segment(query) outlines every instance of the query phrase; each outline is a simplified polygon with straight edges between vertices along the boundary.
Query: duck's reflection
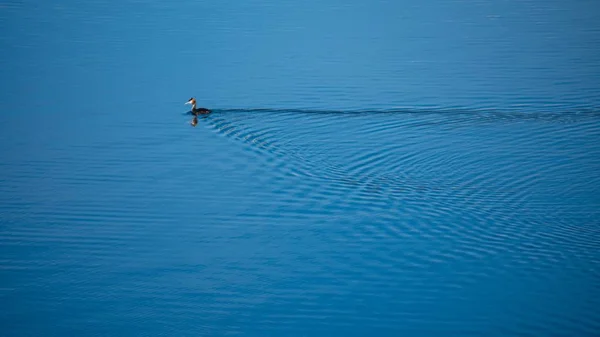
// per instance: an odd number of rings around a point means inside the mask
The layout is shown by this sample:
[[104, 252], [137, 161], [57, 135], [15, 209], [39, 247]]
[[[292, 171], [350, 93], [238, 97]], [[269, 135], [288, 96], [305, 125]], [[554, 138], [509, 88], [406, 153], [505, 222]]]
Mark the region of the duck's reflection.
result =
[[193, 113], [193, 117], [191, 121], [190, 120], [190, 124], [192, 127], [196, 127], [198, 125], [199, 119], [199, 118], [206, 119], [207, 119], [209, 115], [207, 114], [201, 114]]

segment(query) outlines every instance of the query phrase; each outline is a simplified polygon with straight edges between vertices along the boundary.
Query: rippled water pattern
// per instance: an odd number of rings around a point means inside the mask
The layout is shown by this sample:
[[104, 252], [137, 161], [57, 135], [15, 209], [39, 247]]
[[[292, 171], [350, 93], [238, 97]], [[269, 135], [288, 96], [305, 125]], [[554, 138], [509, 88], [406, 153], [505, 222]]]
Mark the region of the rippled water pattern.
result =
[[[168, 2], [144, 1], [38, 2], [0, 1], [0, 216], [0, 322], [3, 336], [597, 336], [600, 331], [600, 10], [596, 1], [322, 1]], [[193, 96], [215, 112], [199, 118], [195, 129], [183, 103]]]

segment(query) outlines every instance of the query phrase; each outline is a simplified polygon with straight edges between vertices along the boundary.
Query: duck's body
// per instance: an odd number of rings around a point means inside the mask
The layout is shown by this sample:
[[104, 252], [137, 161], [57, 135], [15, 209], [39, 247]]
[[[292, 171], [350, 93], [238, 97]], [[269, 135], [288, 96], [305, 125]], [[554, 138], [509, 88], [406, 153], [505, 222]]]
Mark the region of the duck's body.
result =
[[192, 97], [184, 104], [191, 104], [192, 106], [191, 113], [195, 115], [202, 114], [207, 114], [211, 112], [211, 110], [206, 108], [197, 108], [196, 105], [196, 99], [193, 97]]
[[207, 114], [211, 112], [212, 112], [212, 111], [206, 108], [196, 108], [198, 109], [193, 109], [192, 113], [193, 112], [195, 114]]

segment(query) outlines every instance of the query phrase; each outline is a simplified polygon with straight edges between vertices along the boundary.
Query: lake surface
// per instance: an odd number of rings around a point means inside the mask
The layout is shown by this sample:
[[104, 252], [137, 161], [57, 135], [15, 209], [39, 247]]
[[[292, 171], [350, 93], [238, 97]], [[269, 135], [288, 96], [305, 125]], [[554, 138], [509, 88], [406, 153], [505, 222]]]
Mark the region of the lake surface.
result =
[[[600, 5], [595, 1], [279, 1], [185, 1], [176, 3], [153, 1], [7, 1], [0, 2], [0, 285], [2, 336], [597, 336], [600, 331]], [[214, 112], [192, 125], [186, 101], [192, 96]]]

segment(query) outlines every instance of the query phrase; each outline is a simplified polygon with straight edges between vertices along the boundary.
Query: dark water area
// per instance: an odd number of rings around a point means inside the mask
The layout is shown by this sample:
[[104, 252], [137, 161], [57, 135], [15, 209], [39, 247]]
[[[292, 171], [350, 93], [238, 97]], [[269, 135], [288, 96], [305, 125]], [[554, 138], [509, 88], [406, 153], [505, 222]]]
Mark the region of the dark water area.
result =
[[[411, 1], [307, 1], [185, 2], [127, 1], [0, 2], [0, 278], [2, 336], [366, 336], [597, 336], [600, 331], [600, 54], [600, 7], [596, 1]], [[214, 113], [199, 117], [195, 128], [185, 102], [192, 96]]]

